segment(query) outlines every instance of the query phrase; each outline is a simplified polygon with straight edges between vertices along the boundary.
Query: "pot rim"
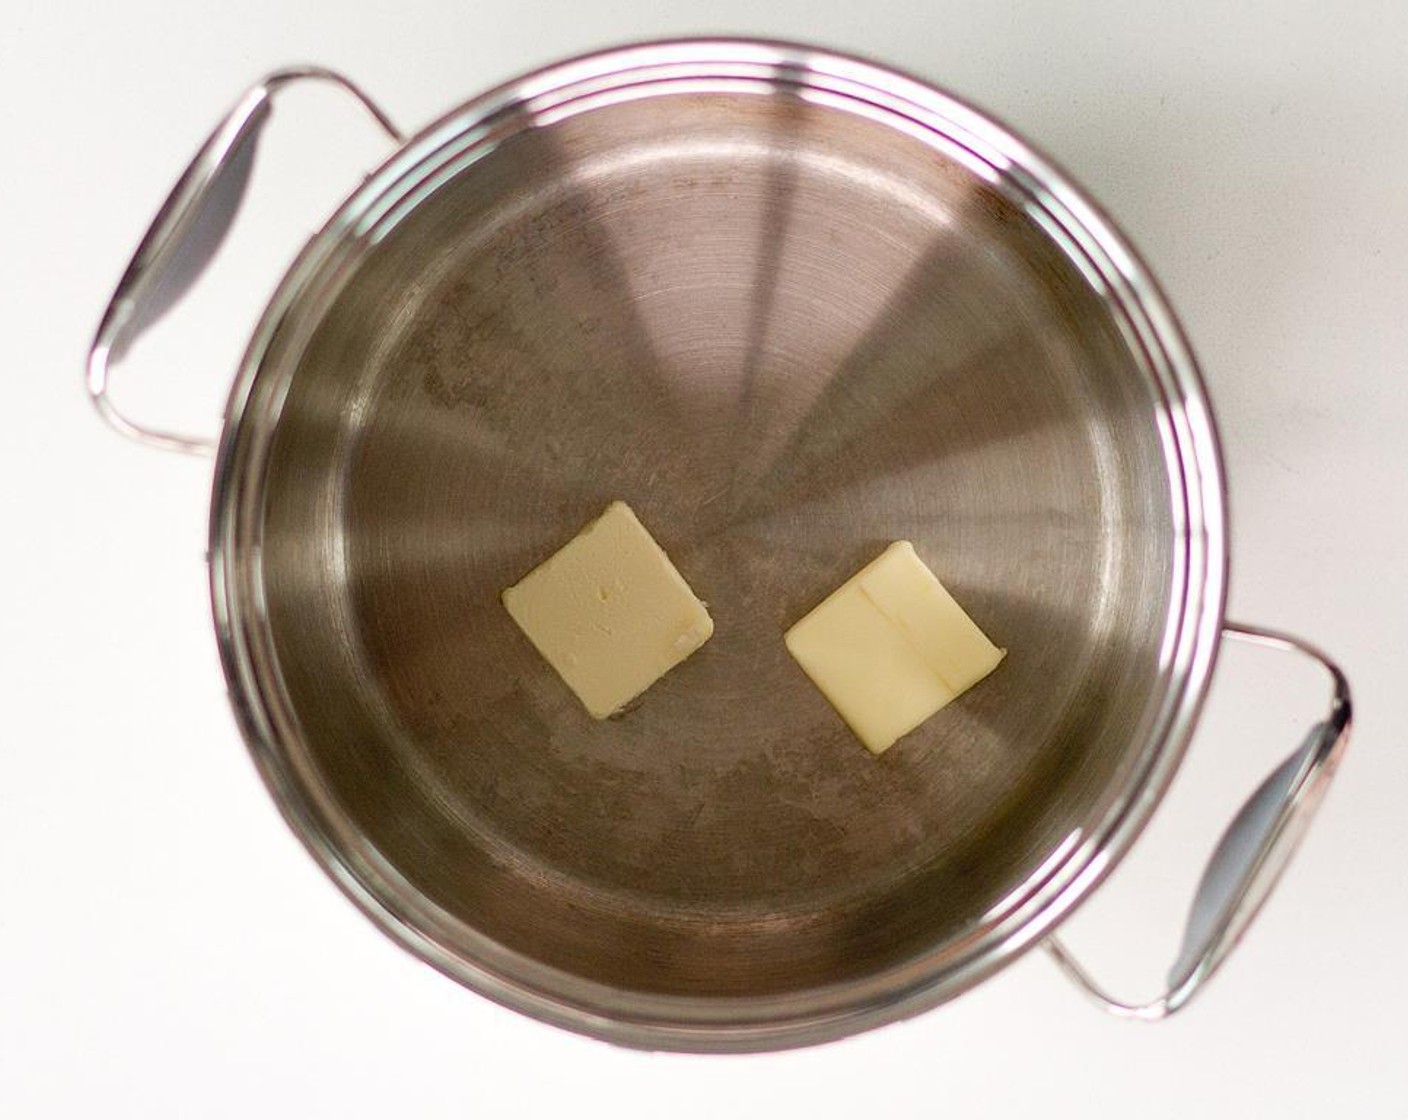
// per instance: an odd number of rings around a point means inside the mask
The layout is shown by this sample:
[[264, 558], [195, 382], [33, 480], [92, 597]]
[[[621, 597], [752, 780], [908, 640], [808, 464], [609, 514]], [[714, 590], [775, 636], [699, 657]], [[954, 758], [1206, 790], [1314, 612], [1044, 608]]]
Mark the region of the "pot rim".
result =
[[[590, 53], [538, 69], [462, 104], [409, 139], [355, 190], [289, 268], [255, 329], [231, 391], [214, 474], [209, 550], [212, 604], [219, 648], [237, 720], [263, 780], [293, 831], [341, 890], [393, 940], [455, 980], [506, 1006], [559, 1026], [628, 1046], [695, 1051], [773, 1050], [827, 1041], [918, 1013], [959, 994], [1015, 959], [1054, 929], [1127, 853], [1161, 799], [1181, 759], [1208, 687], [1224, 616], [1227, 577], [1226, 496], [1220, 444], [1197, 363], [1168, 301], [1129, 241], [1068, 176], [1013, 131], [929, 83], [854, 56], [794, 43], [748, 39], [711, 38], [653, 41]], [[300, 769], [281, 744], [297, 741], [299, 728], [268, 649], [257, 563], [263, 474], [282, 391], [257, 412], [252, 391], [262, 369], [297, 354], [364, 252], [434, 187], [437, 176], [454, 175], [498, 145], [506, 124], [550, 121], [557, 114], [585, 111], [612, 98], [668, 92], [682, 82], [740, 89], [784, 83], [847, 99], [930, 142], [1021, 199], [1120, 313], [1154, 378], [1176, 538], [1174, 585], [1160, 656], [1158, 703], [1142, 724], [1143, 746], [1094, 827], [1072, 837], [962, 941], [868, 977], [783, 997], [667, 997], [618, 990], [531, 962], [436, 910], [349, 827], [313, 773]]]

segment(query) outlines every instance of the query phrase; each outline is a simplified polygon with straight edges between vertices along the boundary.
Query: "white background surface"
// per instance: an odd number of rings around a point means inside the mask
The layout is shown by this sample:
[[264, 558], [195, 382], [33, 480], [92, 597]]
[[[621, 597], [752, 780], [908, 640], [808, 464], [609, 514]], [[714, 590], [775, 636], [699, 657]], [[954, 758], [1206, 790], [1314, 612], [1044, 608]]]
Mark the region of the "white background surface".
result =
[[[1091, 3], [612, 2], [480, 4], [442, 0], [78, 5], [0, 0], [0, 320], [3, 324], [0, 618], [0, 1116], [545, 1116], [609, 1111], [613, 1116], [1405, 1116], [1408, 724], [1408, 7], [1397, 3]], [[698, 31], [787, 35], [868, 54], [935, 80], [1003, 117], [1064, 163], [1123, 224], [1167, 287], [1201, 357], [1224, 434], [1233, 497], [1233, 615], [1305, 633], [1340, 656], [1356, 687], [1360, 725], [1339, 780], [1280, 892], [1209, 993], [1175, 1021], [1153, 1028], [1105, 1020], [1035, 954], [964, 998], [917, 1020], [822, 1049], [759, 1058], [709, 1059], [628, 1053], [537, 1025], [464, 992], [390, 945], [324, 879], [284, 827], [254, 775], [228, 713], [207, 614], [202, 560], [208, 467], [129, 446], [98, 424], [82, 395], [79, 367], [98, 314], [153, 210], [211, 124], [249, 81], [274, 65], [305, 59], [345, 68], [411, 127], [530, 65], [619, 40]], [[1318, 678], [1274, 656], [1228, 656], [1187, 771], [1134, 859], [1073, 923], [1072, 940], [1111, 981], [1147, 993], [1172, 955], [1185, 898], [1223, 820], [1318, 710]], [[244, 333], [296, 245], [380, 151], [378, 139], [334, 97], [293, 93], [271, 131], [246, 217], [205, 288], [132, 363], [122, 398], [156, 419], [211, 428]]]

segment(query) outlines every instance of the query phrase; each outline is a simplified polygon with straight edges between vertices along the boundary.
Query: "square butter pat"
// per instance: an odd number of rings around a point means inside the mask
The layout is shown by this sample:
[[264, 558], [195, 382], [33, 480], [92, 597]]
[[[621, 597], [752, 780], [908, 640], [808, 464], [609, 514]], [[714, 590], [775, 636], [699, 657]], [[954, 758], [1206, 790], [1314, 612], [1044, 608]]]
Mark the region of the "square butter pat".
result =
[[916, 554], [910, 541], [897, 541], [786, 632], [788, 651], [869, 750], [879, 754], [992, 671], [1007, 652], [993, 645]]
[[620, 709], [703, 645], [714, 631], [711, 617], [667, 556], [625, 503], [617, 501], [566, 545], [502, 594], [502, 602], [515, 622], [595, 718], [604, 719]]

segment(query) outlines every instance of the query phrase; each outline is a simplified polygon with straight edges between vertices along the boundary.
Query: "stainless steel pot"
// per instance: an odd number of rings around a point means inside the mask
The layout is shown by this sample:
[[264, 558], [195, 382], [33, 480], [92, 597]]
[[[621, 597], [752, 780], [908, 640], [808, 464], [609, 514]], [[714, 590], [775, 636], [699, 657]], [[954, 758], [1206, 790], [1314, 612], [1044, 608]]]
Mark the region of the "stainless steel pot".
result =
[[[459, 982], [533, 1016], [631, 1046], [745, 1051], [814, 1043], [908, 1015], [952, 998], [1039, 942], [1109, 1010], [1154, 1019], [1181, 1007], [1220, 962], [1264, 898], [1346, 742], [1351, 707], [1341, 672], [1304, 642], [1225, 622], [1225, 500], [1218, 440], [1193, 357], [1163, 296], [1129, 244], [1072, 182], [1010, 131], [931, 86], [855, 59], [779, 42], [693, 41], [639, 45], [562, 63], [475, 98], [406, 141], [351, 82], [324, 70], [281, 71], [255, 86], [212, 135], [159, 214], [102, 321], [87, 371], [94, 402], [123, 432], [158, 446], [198, 452], [207, 444], [125, 420], [108, 398], [108, 366], [195, 280], [232, 219], [274, 97], [291, 80], [332, 80], [359, 98], [399, 145], [301, 252], [257, 327], [231, 395], [216, 468], [210, 537], [213, 610], [235, 710], [262, 774], [291, 825], [332, 878], [391, 937]], [[1128, 849], [1163, 793], [1192, 730], [1223, 634], [1301, 651], [1323, 662], [1333, 682], [1328, 716], [1251, 799], [1214, 854], [1164, 997], [1139, 1007], [1106, 998], [1050, 934]], [[912, 538], [1010, 656], [991, 680], [879, 760], [862, 751], [784, 653], [782, 630], [885, 542]], [[630, 500], [712, 609], [716, 638], [620, 720], [588, 721], [502, 612], [497, 595], [614, 498]]]

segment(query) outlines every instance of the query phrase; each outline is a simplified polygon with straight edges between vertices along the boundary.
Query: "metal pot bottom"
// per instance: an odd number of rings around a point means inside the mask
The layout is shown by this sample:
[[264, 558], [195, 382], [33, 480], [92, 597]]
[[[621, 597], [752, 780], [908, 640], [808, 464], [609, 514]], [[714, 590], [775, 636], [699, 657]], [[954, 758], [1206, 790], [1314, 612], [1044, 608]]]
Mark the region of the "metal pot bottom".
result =
[[[1185, 479], [1174, 474], [1166, 387], [1121, 302], [1026, 189], [899, 115], [789, 81], [724, 78], [647, 87], [550, 115], [519, 103], [497, 113], [463, 161], [418, 192], [353, 246], [298, 343], [276, 341], [243, 382], [217, 519], [224, 587], [259, 760], [294, 823], [358, 901], [422, 955], [483, 991], [547, 1018], [625, 1041], [694, 1047], [772, 1045], [837, 1033], [860, 1006], [875, 1020], [958, 991], [1021, 945], [1041, 889], [1148, 790], [1170, 704], [1191, 686], [1170, 661], [1188, 601]], [[1009, 657], [996, 674], [879, 759], [864, 751], [784, 651], [783, 630], [892, 539], [908, 538]], [[618, 497], [633, 506], [713, 613], [715, 638], [616, 720], [592, 722], [510, 621], [498, 595]]]

